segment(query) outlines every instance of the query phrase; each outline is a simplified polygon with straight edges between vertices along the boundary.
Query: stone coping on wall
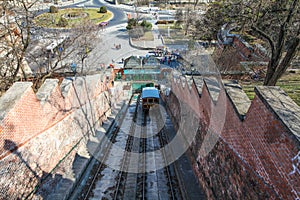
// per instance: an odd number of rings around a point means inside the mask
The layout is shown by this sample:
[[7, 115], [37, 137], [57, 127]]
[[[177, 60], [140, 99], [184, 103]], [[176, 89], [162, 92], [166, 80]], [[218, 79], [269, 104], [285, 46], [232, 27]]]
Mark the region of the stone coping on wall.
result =
[[217, 102], [221, 88], [222, 87], [220, 82], [219, 82], [218, 78], [211, 74], [212, 75], [199, 76], [192, 76], [191, 78], [197, 89], [199, 96], [201, 96], [204, 84], [205, 81], [206, 87], [207, 87], [211, 97], [214, 102]]
[[41, 102], [42, 105], [45, 104], [52, 93], [57, 86], [58, 84], [58, 79], [46, 79], [43, 85], [41, 86], [36, 94], [37, 99]]
[[194, 83], [198, 91], [199, 96], [201, 96], [202, 92], [202, 90], [204, 83], [203, 78], [199, 76], [195, 76], [197, 77], [192, 77]]
[[60, 87], [62, 95], [64, 98], [67, 97], [68, 94], [71, 88], [72, 80], [71, 78], [65, 78], [60, 85]]
[[189, 90], [191, 90], [192, 86], [192, 84], [194, 84], [198, 92], [199, 96], [201, 96], [204, 84], [205, 84], [213, 101], [216, 103], [218, 100], [220, 92], [223, 86], [224, 86], [225, 89], [231, 101], [235, 108], [235, 109], [241, 120], [243, 120], [250, 106], [251, 102], [245, 93], [242, 89], [241, 86], [234, 82], [230, 81], [221, 80], [222, 82], [219, 81], [217, 77], [216, 77], [212, 75], [208, 76], [177, 76], [181, 78], [178, 78], [174, 77], [177, 82], [181, 84], [184, 89], [187, 83]]
[[255, 88], [255, 92], [271, 111], [275, 113], [276, 115], [285, 125], [296, 137], [300, 142], [300, 108], [284, 91], [279, 88], [281, 87], [273, 86], [258, 86], [256, 87]]
[[232, 80], [223, 80], [223, 83], [227, 94], [235, 109], [241, 120], [244, 120], [247, 112], [248, 112], [249, 109], [251, 104], [251, 101], [246, 94], [242, 89], [242, 88], [236, 81]]
[[186, 76], [186, 80], [189, 90], [193, 89], [192, 88], [193, 81], [193, 77], [191, 76]]
[[3, 120], [7, 113], [17, 104], [18, 100], [22, 98], [22, 97], [28, 90], [32, 90], [32, 83], [30, 82], [16, 82], [0, 99], [0, 121]]
[[[217, 78], [213, 77], [193, 76], [174, 76], [174, 81], [179, 84], [184, 88], [187, 83], [189, 89], [191, 88], [192, 80], [197, 90], [200, 97], [201, 95], [204, 83], [206, 85], [211, 97], [213, 101], [217, 101], [221, 89], [224, 86], [225, 91], [240, 119], [244, 120], [251, 105], [251, 100], [247, 96], [240, 85], [236, 81], [222, 80], [222, 84], [218, 82]], [[265, 104], [271, 109], [293, 134], [300, 140], [300, 107], [282, 90], [278, 87], [263, 86], [259, 86], [255, 88], [256, 94], [260, 97]]]
[[79, 106], [81, 106], [89, 102], [104, 91], [107, 91], [107, 77], [99, 74], [82, 77], [65, 78], [60, 85], [58, 79], [47, 79], [35, 94], [32, 88], [32, 82], [15, 82], [9, 90], [0, 97], [0, 131], [1, 135], [0, 139], [1, 155], [6, 150], [2, 148], [5, 140], [13, 139], [15, 143], [21, 145], [29, 139], [35, 136], [54, 124], [58, 122], [66, 116], [67, 112], [71, 112]]
[[[105, 76], [101, 74], [96, 74], [92, 75], [89, 75], [85, 77], [70, 77], [64, 78], [60, 86], [61, 93], [64, 98], [66, 98], [70, 92], [72, 88], [77, 88], [77, 91], [79, 96], [82, 97], [87, 95], [86, 93], [82, 93], [82, 91], [88, 91], [92, 92], [88, 94], [88, 99], [89, 98], [91, 98], [95, 95], [98, 95], [93, 92], [95, 87], [99, 86], [99, 82], [103, 83], [107, 80], [105, 80]], [[84, 103], [84, 101], [80, 102], [83, 103]], [[78, 90], [79, 88], [82, 90]]]
[[211, 77], [205, 77], [204, 80], [205, 82], [211, 97], [214, 102], [217, 102], [221, 88], [221, 84], [217, 78], [213, 76]]

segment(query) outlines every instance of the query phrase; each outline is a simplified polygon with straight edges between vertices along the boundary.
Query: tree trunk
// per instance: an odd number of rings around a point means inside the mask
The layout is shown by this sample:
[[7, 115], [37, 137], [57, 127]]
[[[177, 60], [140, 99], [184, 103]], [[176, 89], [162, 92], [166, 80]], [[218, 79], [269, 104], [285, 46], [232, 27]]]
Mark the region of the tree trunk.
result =
[[38, 77], [34, 82], [32, 87], [35, 92], [39, 91], [38, 90], [45, 81], [46, 79], [52, 76], [52, 72], [50, 72], [46, 74], [41, 76], [42, 77]]
[[[288, 68], [293, 58], [297, 51], [298, 45], [299, 47], [300, 39], [298, 38], [294, 38], [291, 43], [286, 53], [286, 54], [280, 63], [281, 64], [279, 64], [275, 66], [268, 66], [268, 70], [267, 75], [265, 79], [264, 85], [271, 86], [275, 86], [277, 82]], [[269, 61], [269, 65], [274, 62]], [[274, 69], [276, 70], [271, 70]]]
[[264, 81], [264, 85], [273, 86], [275, 86], [277, 80], [276, 80], [274, 76], [279, 67], [281, 58], [283, 53], [285, 44], [286, 29], [286, 25], [285, 23], [280, 26], [280, 28], [277, 44], [275, 48], [273, 49], [271, 59], [268, 65], [267, 75]]
[[275, 63], [274, 60], [276, 60], [272, 57], [268, 64], [267, 69], [266, 77], [265, 77], [264, 81], [264, 85], [269, 86], [275, 85], [277, 83], [270, 83], [270, 81], [272, 78], [276, 70], [277, 66], [273, 64]]

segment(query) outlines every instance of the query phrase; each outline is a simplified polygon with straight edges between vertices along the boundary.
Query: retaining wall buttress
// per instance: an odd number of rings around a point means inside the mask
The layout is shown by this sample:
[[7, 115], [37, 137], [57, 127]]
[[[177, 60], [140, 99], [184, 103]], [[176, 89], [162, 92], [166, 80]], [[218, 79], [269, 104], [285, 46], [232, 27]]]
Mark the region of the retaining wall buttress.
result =
[[175, 124], [179, 125], [182, 117], [180, 111], [181, 104], [189, 105], [199, 118], [197, 133], [190, 148], [193, 162], [194, 169], [209, 199], [263, 199], [267, 198], [276, 199], [295, 199], [300, 198], [300, 144], [299, 140], [300, 116], [300, 109], [279, 87], [259, 87], [255, 88], [256, 95], [252, 103], [236, 83], [221, 83], [210, 77], [194, 77], [190, 89], [186, 89], [186, 80], [173, 79], [171, 91], [165, 99], [170, 113], [173, 117]]
[[57, 80], [52, 79], [46, 80], [44, 84], [36, 94], [33, 92], [31, 83], [23, 82], [16, 82], [0, 99], [0, 157], [0, 199], [26, 199], [24, 198], [42, 199], [53, 198], [49, 196], [53, 190], [60, 191], [62, 183], [71, 187], [63, 189], [62, 194], [59, 199], [65, 198], [63, 195], [67, 195], [70, 190], [80, 176], [84, 167], [89, 161], [91, 157], [88, 147], [91, 143], [100, 142], [97, 137], [100, 133], [98, 128], [102, 123], [111, 113], [111, 105], [116, 103], [122, 97], [121, 90], [117, 88], [110, 94], [107, 86], [107, 82], [106, 78], [99, 75], [72, 78], [64, 79], [60, 85]]

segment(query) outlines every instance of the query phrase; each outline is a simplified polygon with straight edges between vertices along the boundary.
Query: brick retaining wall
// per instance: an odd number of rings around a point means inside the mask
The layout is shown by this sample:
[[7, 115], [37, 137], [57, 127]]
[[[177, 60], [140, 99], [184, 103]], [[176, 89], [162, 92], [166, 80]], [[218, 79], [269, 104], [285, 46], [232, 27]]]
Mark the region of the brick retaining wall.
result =
[[[197, 133], [193, 144], [190, 148], [193, 162], [194, 169], [209, 199], [263, 199], [270, 198], [295, 199], [300, 198], [300, 178], [299, 163], [297, 155], [300, 151], [299, 135], [300, 113], [300, 109], [283, 91], [276, 87], [260, 87], [256, 88], [256, 96], [250, 104], [245, 103], [247, 110], [244, 114], [242, 109], [239, 105], [233, 94], [228, 92], [228, 89], [220, 85], [217, 100], [213, 101], [212, 95], [217, 89], [211, 89], [206, 80], [203, 84], [197, 84], [194, 80], [190, 87], [187, 87], [188, 84], [183, 80], [174, 79], [170, 95], [165, 99], [177, 128], [180, 126], [180, 104], [184, 103], [192, 108], [198, 116], [200, 121]], [[211, 150], [203, 147], [209, 132], [215, 132], [217, 137], [215, 144]], [[236, 97], [243, 97], [240, 91]]]
[[120, 100], [122, 96], [122, 90], [114, 87], [114, 92], [110, 92], [106, 85], [106, 78], [99, 75], [84, 77], [79, 77], [75, 79], [65, 79], [59, 86], [57, 80], [47, 80], [36, 95], [31, 88], [31, 83], [15, 83], [11, 89], [0, 98], [0, 124], [1, 128], [0, 139], [0, 199], [23, 199], [27, 197], [35, 199], [46, 199], [50, 193], [57, 185], [56, 184], [62, 181], [67, 181], [71, 186], [81, 173], [74, 167], [75, 157], [82, 157], [83, 163], [87, 163], [90, 157], [90, 153], [87, 149], [87, 144], [91, 136], [94, 135], [95, 128], [99, 127], [111, 112], [111, 105]]

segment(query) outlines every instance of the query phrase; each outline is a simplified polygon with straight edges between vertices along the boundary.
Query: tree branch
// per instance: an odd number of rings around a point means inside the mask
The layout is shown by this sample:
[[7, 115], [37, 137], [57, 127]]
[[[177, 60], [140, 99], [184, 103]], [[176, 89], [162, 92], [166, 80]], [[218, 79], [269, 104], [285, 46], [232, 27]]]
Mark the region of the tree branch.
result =
[[272, 54], [276, 53], [275, 52], [275, 43], [269, 35], [263, 31], [254, 26], [251, 26], [252, 31], [253, 30], [266, 39], [269, 43], [271, 48]]
[[279, 78], [282, 76], [289, 66], [292, 60], [296, 53], [298, 47], [300, 43], [300, 38], [297, 37], [292, 39], [292, 42], [289, 47], [287, 52], [277, 69], [272, 77], [269, 81], [269, 85], [275, 85]]

